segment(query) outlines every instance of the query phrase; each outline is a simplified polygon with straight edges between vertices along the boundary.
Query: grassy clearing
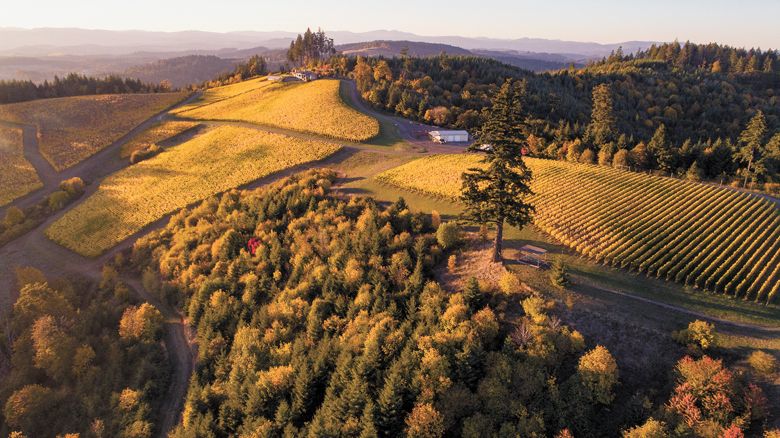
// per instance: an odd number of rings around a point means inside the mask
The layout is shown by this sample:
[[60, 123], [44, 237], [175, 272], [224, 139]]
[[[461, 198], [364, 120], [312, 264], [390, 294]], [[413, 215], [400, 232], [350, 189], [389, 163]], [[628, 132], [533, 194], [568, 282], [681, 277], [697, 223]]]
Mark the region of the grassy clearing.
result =
[[156, 125], [144, 132], [138, 135], [123, 145], [120, 154], [123, 158], [128, 157], [134, 152], [146, 149], [160, 142], [164, 141], [180, 134], [199, 125], [197, 122], [183, 121], [166, 121]]
[[25, 159], [23, 151], [23, 130], [14, 128], [0, 127], [0, 206], [7, 204], [15, 199], [41, 187], [42, 184], [33, 166]]
[[217, 120], [246, 122], [272, 126], [302, 132], [311, 133], [348, 141], [365, 141], [378, 135], [380, 131], [378, 121], [348, 106], [342, 101], [339, 90], [340, 80], [318, 80], [310, 83], [280, 83], [258, 82], [254, 86], [232, 97], [217, 97], [210, 93], [216, 93], [222, 96], [228, 94], [221, 87], [206, 91], [203, 97], [205, 104], [197, 107], [176, 112], [179, 116], [198, 120]]
[[339, 146], [333, 143], [308, 141], [246, 128], [224, 126], [216, 128], [154, 157], [118, 172], [102, 182], [96, 193], [64, 215], [46, 230], [46, 235], [56, 242], [85, 256], [96, 256], [169, 213], [214, 194], [248, 183], [257, 179], [299, 164], [324, 158], [338, 150]]
[[[780, 287], [780, 212], [773, 203], [761, 198], [715, 186], [622, 171], [604, 167], [528, 158], [526, 162], [534, 173], [533, 189], [536, 194], [531, 200], [537, 208], [535, 225], [576, 251], [599, 262], [710, 291], [762, 302], [772, 302]], [[376, 176], [381, 181], [445, 198], [456, 198], [460, 192], [460, 175], [465, 169], [479, 165], [480, 156], [473, 154], [427, 156]]]
[[146, 119], [172, 105], [184, 97], [184, 93], [158, 93], [154, 94], [131, 94], [84, 96], [44, 99], [12, 104], [0, 105], [0, 119], [8, 121], [36, 126], [38, 130], [39, 148], [44, 157], [58, 170], [63, 170], [87, 158], [115, 141]]

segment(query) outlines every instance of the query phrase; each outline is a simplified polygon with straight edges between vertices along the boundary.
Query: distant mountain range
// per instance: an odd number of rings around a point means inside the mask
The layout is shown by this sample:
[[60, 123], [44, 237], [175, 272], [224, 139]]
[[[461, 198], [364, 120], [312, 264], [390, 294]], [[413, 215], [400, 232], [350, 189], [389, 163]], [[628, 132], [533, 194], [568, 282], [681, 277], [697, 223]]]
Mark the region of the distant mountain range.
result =
[[[220, 33], [197, 31], [170, 32], [97, 30], [68, 28], [42, 28], [34, 29], [0, 28], [0, 79], [27, 79], [39, 82], [72, 72], [90, 75], [117, 74], [155, 83], [167, 78], [176, 86], [202, 82], [232, 69], [235, 64], [256, 54], [268, 57], [271, 68], [277, 68], [285, 62], [285, 51], [297, 33], [284, 31], [264, 32], [253, 31]], [[366, 56], [398, 56], [404, 48], [410, 56], [435, 56], [441, 54], [482, 56], [534, 71], [558, 69], [573, 63], [578, 66], [590, 59], [603, 57], [620, 46], [627, 53], [648, 47], [654, 42], [636, 41], [608, 44], [526, 38], [512, 39], [474, 38], [455, 36], [425, 36], [390, 30], [379, 30], [367, 32], [328, 31], [342, 53]]]
[[[0, 55], [34, 56], [69, 55], [116, 55], [140, 52], [176, 52], [198, 50], [243, 49], [260, 46], [272, 49], [286, 48], [297, 33], [284, 31], [268, 32], [253, 31], [220, 33], [199, 31], [166, 32], [93, 30], [70, 28], [38, 28], [34, 29], [0, 28]], [[444, 44], [470, 50], [478, 49], [563, 54], [579, 59], [604, 56], [622, 45], [624, 52], [632, 52], [653, 44], [648, 41], [631, 41], [608, 44], [529, 38], [507, 39], [462, 37], [458, 36], [426, 36], [405, 32], [389, 30], [379, 30], [366, 32], [328, 31], [338, 45], [370, 41], [411, 41]]]

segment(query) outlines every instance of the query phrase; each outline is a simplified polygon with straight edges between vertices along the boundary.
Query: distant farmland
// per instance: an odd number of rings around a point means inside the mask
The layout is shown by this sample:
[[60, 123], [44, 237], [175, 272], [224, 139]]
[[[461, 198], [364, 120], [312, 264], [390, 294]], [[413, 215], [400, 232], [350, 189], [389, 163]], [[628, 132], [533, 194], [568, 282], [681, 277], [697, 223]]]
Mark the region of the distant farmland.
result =
[[[529, 158], [525, 160], [534, 174], [532, 203], [537, 207], [534, 223], [541, 229], [580, 253], [601, 262], [711, 291], [763, 302], [775, 301], [780, 285], [780, 212], [774, 203], [752, 195], [710, 185], [623, 171], [605, 167]], [[386, 183], [436, 196], [458, 198], [461, 186], [460, 176], [467, 168], [478, 166], [479, 155], [459, 154], [425, 157], [379, 174], [377, 179]]]
[[114, 142], [145, 120], [175, 103], [185, 96], [181, 93], [160, 93], [158, 94], [128, 94], [85, 96], [44, 99], [12, 104], [0, 105], [0, 119], [34, 126], [38, 128], [39, 147], [42, 154], [58, 171], [68, 168], [90, 156]]
[[206, 90], [200, 103], [196, 102], [175, 112], [180, 116], [201, 120], [243, 121], [321, 135], [341, 140], [358, 141], [365, 141], [379, 134], [379, 125], [377, 120], [347, 106], [341, 99], [339, 94], [340, 80], [319, 80], [308, 83], [273, 83], [256, 79], [236, 84]]

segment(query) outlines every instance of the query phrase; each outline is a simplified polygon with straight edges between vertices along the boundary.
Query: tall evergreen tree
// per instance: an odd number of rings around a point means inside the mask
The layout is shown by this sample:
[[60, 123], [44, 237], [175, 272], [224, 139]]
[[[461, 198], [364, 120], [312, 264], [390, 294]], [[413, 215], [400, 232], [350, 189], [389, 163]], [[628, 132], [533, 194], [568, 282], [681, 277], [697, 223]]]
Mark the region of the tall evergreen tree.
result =
[[742, 162], [746, 163], [746, 167], [744, 171], [745, 176], [744, 185], [746, 185], [750, 177], [754, 177], [758, 173], [755, 164], [762, 160], [764, 153], [764, 141], [766, 136], [767, 128], [765, 117], [762, 111], [759, 110], [751, 119], [743, 132], [739, 135], [737, 156]]
[[665, 173], [671, 173], [676, 169], [677, 154], [673, 147], [667, 138], [665, 125], [661, 124], [656, 130], [653, 136], [647, 145], [647, 147], [657, 168]]
[[530, 182], [532, 177], [531, 172], [524, 163], [521, 152], [527, 142], [524, 132], [524, 122], [521, 104], [521, 93], [519, 85], [510, 79], [505, 81], [500, 90], [493, 99], [491, 108], [487, 112], [487, 117], [478, 134], [478, 140], [469, 150], [476, 151], [480, 144], [491, 144], [482, 161], [484, 167], [470, 169], [461, 176], [463, 181], [461, 200], [465, 203], [464, 219], [481, 224], [495, 224], [497, 228], [494, 244], [493, 261], [501, 261], [504, 221], [519, 228], [530, 222], [534, 207], [523, 199], [531, 195]]
[[609, 84], [601, 84], [594, 87], [592, 93], [592, 104], [591, 123], [588, 128], [588, 132], [595, 145], [600, 147], [605, 144], [616, 140], [617, 134], [616, 120], [613, 109], [613, 101], [611, 92], [611, 88]]

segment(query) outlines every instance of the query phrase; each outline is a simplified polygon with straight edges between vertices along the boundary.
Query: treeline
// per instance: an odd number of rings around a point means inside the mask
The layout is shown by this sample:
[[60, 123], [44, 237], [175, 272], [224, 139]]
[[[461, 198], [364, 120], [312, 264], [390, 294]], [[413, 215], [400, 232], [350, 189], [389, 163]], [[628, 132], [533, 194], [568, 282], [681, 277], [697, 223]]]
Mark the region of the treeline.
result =
[[778, 64], [778, 52], [774, 50], [746, 49], [727, 46], [714, 43], [704, 44], [695, 44], [687, 41], [682, 45], [676, 41], [658, 45], [654, 44], [647, 49], [628, 54], [624, 54], [621, 48], [615, 51], [608, 57], [591, 65], [604, 65], [617, 64], [628, 61], [642, 60], [663, 61], [677, 68], [691, 70], [706, 71], [714, 73], [750, 74], [755, 73], [780, 73], [780, 64]]
[[257, 76], [264, 75], [268, 73], [267, 61], [262, 55], [254, 55], [245, 62], [238, 64], [232, 72], [226, 73], [219, 76], [215, 79], [205, 83], [204, 86], [208, 88], [220, 86], [239, 82]]
[[295, 65], [305, 65], [326, 60], [336, 53], [333, 39], [328, 37], [323, 30], [319, 29], [316, 33], [307, 28], [303, 35], [299, 34], [296, 39], [291, 42], [290, 47], [287, 52], [287, 59]]
[[17, 272], [18, 298], [8, 319], [3, 321], [0, 342], [0, 364], [5, 374], [0, 382], [0, 402], [2, 406], [1, 428], [15, 438], [68, 436], [97, 437], [152, 437], [159, 417], [160, 401], [168, 389], [169, 367], [165, 352], [160, 342], [163, 323], [162, 315], [150, 304], [132, 305], [128, 288], [120, 280], [116, 270], [106, 266], [100, 284], [78, 279], [50, 279], [34, 268], [19, 268]]
[[171, 91], [169, 85], [163, 84], [148, 84], [136, 79], [123, 78], [118, 76], [110, 76], [99, 78], [72, 73], [62, 78], [55, 76], [54, 81], [45, 81], [39, 85], [31, 81], [9, 80], [0, 80], [0, 104], [27, 101], [37, 99], [86, 95], [107, 94], [142, 93], [150, 93]]
[[[505, 77], [520, 78], [525, 84], [524, 109], [536, 154], [547, 157], [565, 157], [569, 149], [563, 145], [578, 141], [585, 145], [578, 151], [593, 150], [585, 158], [596, 162], [601, 140], [589, 137], [594, 89], [601, 85], [609, 87], [611, 114], [616, 135], [613, 141], [617, 150], [633, 148], [641, 143], [648, 144], [663, 125], [663, 140], [680, 153], [671, 169], [659, 167], [653, 159], [638, 160], [634, 168], [684, 175], [696, 160], [698, 167], [705, 168], [702, 177], [724, 179], [743, 176], [741, 170], [747, 168], [747, 161], [738, 155], [738, 139], [750, 120], [761, 110], [766, 127], [762, 141], [762, 149], [780, 126], [780, 107], [775, 90], [780, 89], [780, 74], [773, 73], [756, 78], [739, 75], [735, 77], [700, 71], [676, 70], [663, 61], [629, 61], [542, 74], [535, 74], [482, 58], [441, 56], [436, 58], [333, 58], [332, 63], [337, 73], [346, 72], [354, 78], [364, 98], [374, 106], [431, 124], [473, 130], [480, 126], [485, 108]], [[756, 181], [775, 181], [776, 170], [766, 170]]]
[[[673, 429], [683, 435], [703, 432], [715, 436], [748, 430], [759, 425], [767, 413], [764, 393], [744, 375], [736, 375], [717, 360], [685, 358], [677, 365], [675, 383], [657, 380], [642, 389], [622, 385], [618, 363], [604, 346], [588, 347], [581, 334], [562, 324], [554, 314], [554, 304], [538, 296], [520, 294], [518, 280], [502, 282], [502, 291], [483, 288], [474, 278], [460, 290], [445, 290], [434, 281], [433, 270], [458, 244], [457, 227], [442, 225], [438, 216], [411, 212], [402, 199], [384, 208], [369, 198], [332, 197], [328, 191], [336, 175], [328, 171], [309, 171], [268, 188], [247, 192], [230, 191], [175, 215], [166, 227], [138, 241], [129, 259], [136, 269], [159, 276], [158, 293], [184, 309], [197, 334], [199, 361], [189, 388], [182, 421], [172, 437], [274, 436], [423, 437], [464, 436], [615, 436], [636, 425], [629, 436], [664, 436]], [[511, 325], [498, 314], [510, 302], [522, 301], [522, 312]]]

